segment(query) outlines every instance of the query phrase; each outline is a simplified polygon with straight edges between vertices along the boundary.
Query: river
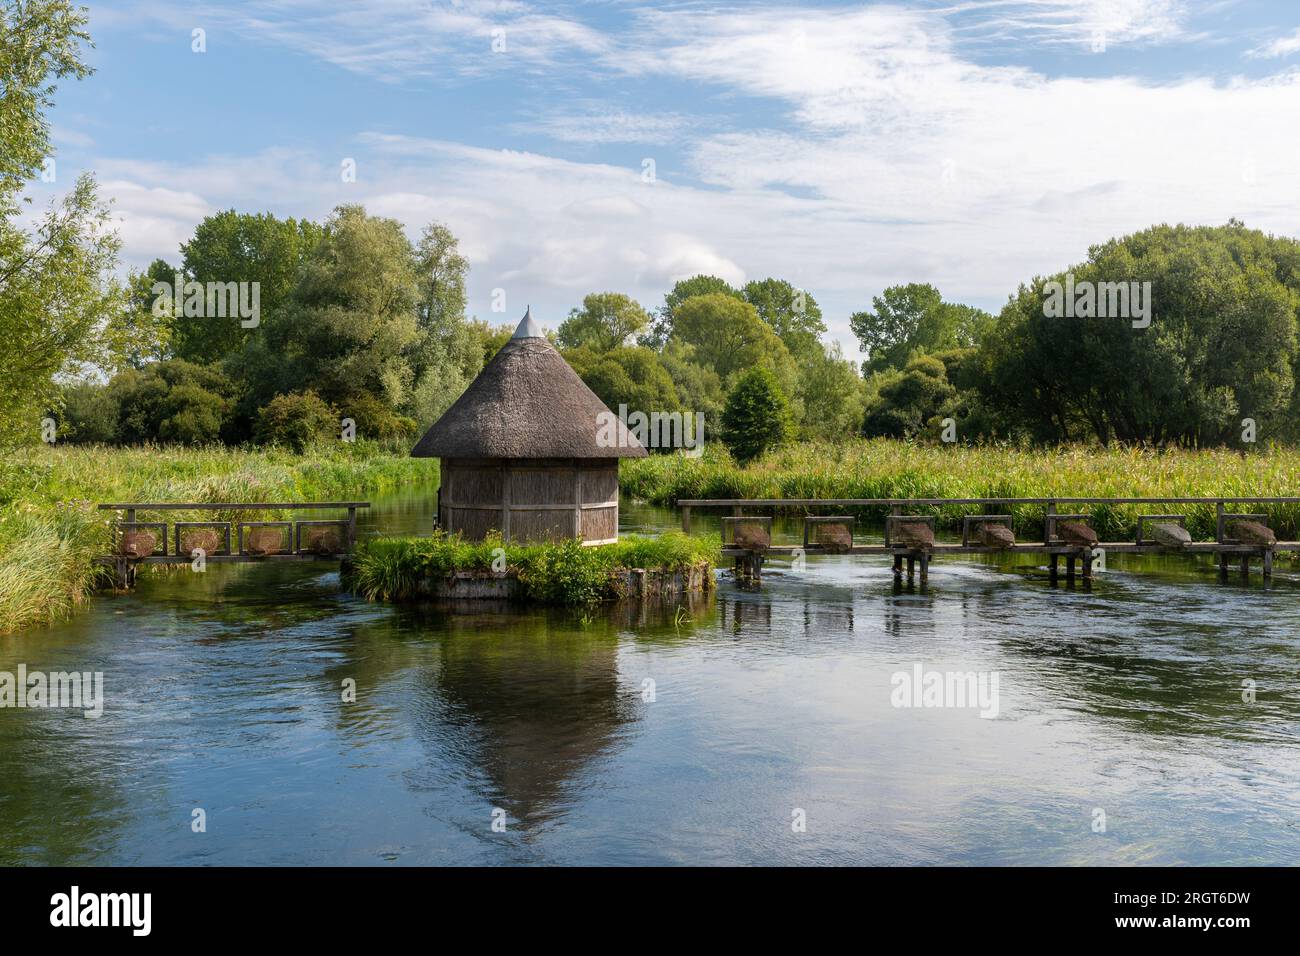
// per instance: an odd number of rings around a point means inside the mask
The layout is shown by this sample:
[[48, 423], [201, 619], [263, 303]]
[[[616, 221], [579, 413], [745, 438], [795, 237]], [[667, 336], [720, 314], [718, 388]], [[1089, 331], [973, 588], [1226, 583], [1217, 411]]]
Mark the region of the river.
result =
[[[1180, 560], [1112, 562], [1090, 592], [1051, 587], [1027, 555], [1020, 564], [944, 559], [932, 566], [930, 588], [894, 590], [885, 558], [811, 557], [801, 569], [772, 560], [760, 591], [742, 589], [725, 574], [715, 595], [678, 606], [458, 611], [372, 604], [341, 592], [330, 564], [213, 566], [205, 573], [146, 574], [133, 594], [102, 596], [67, 625], [0, 638], [0, 671], [103, 671], [106, 703], [98, 720], [73, 710], [0, 708], [0, 864], [1300, 864], [1300, 598], [1296, 574], [1284, 564], [1270, 586], [1218, 580], [1210, 567]], [[997, 691], [995, 707], [902, 707], [896, 689], [917, 672], [974, 673]], [[363, 522], [363, 534], [418, 531], [429, 522], [426, 494], [381, 500]], [[623, 530], [673, 527], [672, 512], [625, 502]]]

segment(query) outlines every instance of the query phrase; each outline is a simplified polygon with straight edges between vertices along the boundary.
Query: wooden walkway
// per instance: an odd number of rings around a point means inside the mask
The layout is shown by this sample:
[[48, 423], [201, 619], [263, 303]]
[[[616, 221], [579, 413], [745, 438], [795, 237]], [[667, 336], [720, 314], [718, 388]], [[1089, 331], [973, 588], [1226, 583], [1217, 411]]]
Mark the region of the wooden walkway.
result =
[[[368, 508], [369, 502], [345, 501], [341, 502], [275, 502], [233, 503], [136, 502], [99, 504], [98, 509], [118, 512], [121, 516], [114, 523], [115, 539], [119, 544], [118, 553], [99, 556], [95, 562], [114, 566], [116, 586], [124, 589], [134, 583], [137, 566], [153, 564], [189, 564], [198, 559], [214, 563], [247, 563], [272, 561], [338, 560], [352, 552], [356, 541], [357, 511]], [[176, 512], [344, 511], [345, 518], [322, 520], [225, 521], [215, 520], [185, 521], [139, 520], [140, 514]], [[121, 554], [125, 533], [148, 532], [155, 542], [155, 549], [145, 556]], [[206, 530], [216, 534], [221, 544], [214, 550], [201, 552], [182, 547], [186, 536]], [[250, 549], [249, 537], [257, 528], [278, 532], [279, 544]]]
[[[1239, 562], [1242, 579], [1249, 578], [1251, 560], [1258, 558], [1264, 577], [1271, 577], [1276, 551], [1300, 551], [1300, 541], [1276, 541], [1265, 546], [1232, 538], [1233, 521], [1250, 520], [1267, 525], [1266, 515], [1228, 510], [1229, 506], [1300, 504], [1300, 497], [1226, 497], [1116, 498], [1061, 497], [1043, 498], [793, 499], [681, 499], [675, 502], [681, 513], [683, 532], [690, 534], [692, 513], [701, 509], [729, 508], [731, 514], [723, 519], [723, 555], [734, 558], [738, 577], [760, 583], [763, 561], [770, 556], [795, 557], [802, 554], [890, 555], [895, 576], [901, 580], [904, 564], [909, 582], [919, 569], [921, 585], [927, 584], [930, 561], [939, 556], [962, 554], [1040, 554], [1048, 557], [1050, 581], [1058, 583], [1061, 559], [1065, 559], [1067, 583], [1075, 582], [1076, 566], [1085, 586], [1090, 586], [1097, 557], [1106, 554], [1210, 554], [1216, 557], [1221, 576], [1227, 576], [1230, 564]], [[1185, 524], [1187, 515], [1165, 513], [1139, 516], [1138, 534], [1134, 540], [1100, 541], [1090, 547], [1066, 543], [1056, 533], [1056, 523], [1068, 519], [1088, 524], [1090, 515], [1061, 512], [1061, 505], [1142, 505], [1214, 507], [1216, 522], [1215, 540], [1193, 541], [1176, 549], [1142, 538], [1143, 525], [1150, 518]], [[758, 509], [886, 508], [884, 540], [877, 543], [863, 540], [852, 530], [852, 547], [828, 549], [814, 542], [814, 529], [818, 523], [832, 522], [853, 527], [852, 516], [803, 515], [803, 543], [799, 545], [774, 545], [758, 550], [737, 545], [734, 538], [736, 524], [771, 522], [771, 517], [752, 513]], [[933, 515], [921, 511], [946, 506], [979, 507], [964, 517], [962, 543], [937, 542], [923, 549], [889, 541], [889, 527], [899, 519], [933, 520]], [[1043, 507], [1043, 538], [999, 547], [970, 542], [967, 535], [970, 523], [998, 519], [1010, 524], [1015, 517], [1010, 512], [1018, 506]], [[733, 538], [728, 540], [728, 527], [733, 529]]]

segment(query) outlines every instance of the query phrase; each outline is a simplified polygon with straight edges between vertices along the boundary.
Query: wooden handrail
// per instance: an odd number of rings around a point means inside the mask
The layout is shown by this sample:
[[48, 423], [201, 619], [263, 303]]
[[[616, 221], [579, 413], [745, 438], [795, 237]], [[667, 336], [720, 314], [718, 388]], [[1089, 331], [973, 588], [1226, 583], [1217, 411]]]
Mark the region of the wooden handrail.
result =
[[169, 503], [116, 503], [100, 504], [96, 506], [101, 510], [122, 510], [145, 511], [178, 510], [283, 510], [334, 509], [369, 508], [370, 502], [327, 502], [291, 503]]
[[1119, 498], [1050, 496], [1046, 497], [985, 498], [949, 498], [803, 499], [790, 498], [772, 499], [678, 499], [675, 503], [677, 507], [741, 507], [745, 506], [780, 507], [931, 505], [1002, 504], [1148, 504], [1167, 503], [1190, 504], [1241, 503], [1300, 503], [1300, 496], [1266, 496], [1254, 497], [1236, 496], [1214, 497], [1143, 497]]

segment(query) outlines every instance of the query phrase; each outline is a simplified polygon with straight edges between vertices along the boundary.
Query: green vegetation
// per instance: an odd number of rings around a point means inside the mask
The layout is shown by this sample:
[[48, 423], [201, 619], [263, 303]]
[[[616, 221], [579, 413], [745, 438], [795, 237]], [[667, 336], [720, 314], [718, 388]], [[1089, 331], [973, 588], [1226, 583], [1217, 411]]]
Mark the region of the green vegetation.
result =
[[[548, 544], [503, 543], [499, 537], [471, 543], [455, 535], [436, 534], [428, 538], [380, 538], [360, 543], [345, 572], [345, 585], [371, 600], [397, 601], [418, 598], [422, 583], [442, 581], [457, 572], [516, 574], [530, 599], [549, 604], [583, 605], [623, 597], [616, 571], [635, 568], [674, 571], [703, 568], [710, 572], [719, 560], [719, 544], [672, 532], [654, 537], [631, 535], [609, 545], [585, 546], [576, 541]], [[705, 576], [706, 584], [712, 581], [711, 573]]]
[[[96, 511], [94, 504], [112, 501], [192, 501], [196, 502], [351, 499], [417, 484], [437, 485], [436, 462], [386, 454], [373, 444], [335, 444], [308, 450], [302, 457], [282, 450], [244, 451], [215, 446], [196, 449], [163, 448], [37, 447], [10, 454], [0, 465], [0, 631], [14, 631], [62, 619], [86, 599], [90, 591], [104, 581], [90, 559], [112, 551], [110, 513]], [[170, 514], [172, 521], [214, 517], [183, 512]], [[220, 513], [219, 520], [245, 520], [253, 514]]]
[[747, 462], [773, 448], [779, 447], [787, 441], [790, 430], [790, 412], [788, 403], [770, 369], [755, 367], [739, 379], [729, 395], [722, 419], [724, 442], [740, 462]]
[[[624, 494], [666, 506], [681, 498], [830, 498], [1111, 497], [1293, 496], [1300, 485], [1300, 450], [1272, 447], [1246, 457], [1229, 450], [1164, 450], [1067, 446], [1044, 450], [991, 446], [935, 446], [878, 439], [836, 444], [803, 443], [772, 452], [741, 468], [726, 452], [710, 446], [702, 457], [660, 456], [622, 461], [619, 478]], [[1096, 529], [1105, 537], [1132, 537], [1138, 513], [1162, 511], [1160, 507], [1123, 506], [1090, 508]], [[1241, 510], [1266, 511], [1280, 539], [1300, 538], [1300, 504], [1266, 508], [1248, 507]], [[1213, 505], [1174, 509], [1188, 514], [1190, 531], [1203, 538], [1214, 536]], [[1041, 534], [1042, 508], [1017, 508], [1023, 531]], [[941, 525], [959, 529], [961, 515], [978, 510], [954, 506], [936, 510]], [[882, 520], [885, 509], [869, 509], [862, 516]]]

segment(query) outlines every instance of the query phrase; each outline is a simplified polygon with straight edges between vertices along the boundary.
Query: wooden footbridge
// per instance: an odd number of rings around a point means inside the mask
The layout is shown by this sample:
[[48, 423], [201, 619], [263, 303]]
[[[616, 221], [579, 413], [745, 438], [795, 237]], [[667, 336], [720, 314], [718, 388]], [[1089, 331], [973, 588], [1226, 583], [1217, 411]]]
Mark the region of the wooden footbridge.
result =
[[[170, 565], [189, 564], [197, 560], [219, 563], [320, 560], [338, 560], [351, 552], [356, 544], [357, 511], [368, 508], [370, 502], [250, 503], [101, 503], [97, 508], [120, 513], [114, 524], [115, 553], [96, 558], [96, 563], [112, 565], [118, 588], [132, 586], [139, 565], [158, 564]], [[140, 515], [172, 512], [209, 513], [303, 512], [344, 511], [347, 517], [325, 520], [189, 520], [183, 521], [139, 520]]]
[[[1085, 587], [1090, 587], [1097, 556], [1111, 553], [1214, 555], [1222, 577], [1238, 562], [1243, 580], [1249, 577], [1251, 560], [1258, 559], [1265, 579], [1271, 576], [1276, 551], [1300, 551], [1300, 541], [1277, 540], [1262, 510], [1270, 506], [1300, 504], [1300, 497], [1245, 497], [1101, 498], [1059, 497], [1043, 498], [804, 499], [678, 499], [683, 531], [690, 534], [692, 512], [708, 508], [728, 508], [732, 514], [722, 518], [723, 555], [734, 558], [737, 576], [758, 584], [766, 557], [820, 554], [882, 555], [891, 557], [895, 578], [913, 580], [918, 570], [922, 586], [927, 583], [930, 563], [936, 557], [960, 554], [1041, 554], [1047, 556], [1051, 583], [1058, 583], [1063, 558], [1069, 585], [1075, 583], [1076, 565]], [[883, 535], [864, 536], [855, 529], [855, 516], [842, 514], [803, 514], [803, 543], [796, 545], [771, 545], [771, 517], [754, 512], [775, 510], [874, 509], [884, 512]], [[1102, 541], [1091, 527], [1094, 518], [1081, 510], [1090, 506], [1158, 506], [1161, 513], [1139, 514], [1133, 540]], [[936, 541], [934, 508], [978, 508], [979, 512], [963, 515], [961, 542]], [[1194, 541], [1187, 531], [1188, 516], [1178, 510], [1187, 505], [1214, 510], [1215, 539]], [[1042, 508], [1042, 540], [1017, 541], [1011, 530], [1017, 525], [1016, 508]], [[1256, 512], [1236, 510], [1251, 505]]]

